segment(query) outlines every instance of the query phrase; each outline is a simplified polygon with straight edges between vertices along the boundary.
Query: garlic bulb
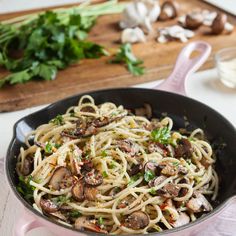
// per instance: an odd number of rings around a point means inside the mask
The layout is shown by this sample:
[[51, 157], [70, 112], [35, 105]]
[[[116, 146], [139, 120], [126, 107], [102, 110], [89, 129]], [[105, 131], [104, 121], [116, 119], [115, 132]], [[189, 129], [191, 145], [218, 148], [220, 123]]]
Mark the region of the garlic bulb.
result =
[[152, 29], [151, 23], [156, 21], [160, 13], [160, 8], [159, 1], [157, 0], [136, 0], [131, 3], [127, 5], [122, 14], [122, 19], [120, 23], [120, 27], [123, 29], [127, 28], [131, 28], [139, 26], [142, 27], [149, 32], [153, 30]]
[[134, 28], [128, 28], [124, 29], [122, 33], [121, 38], [122, 43], [130, 43], [145, 42], [146, 40], [146, 38], [143, 31], [138, 27]]

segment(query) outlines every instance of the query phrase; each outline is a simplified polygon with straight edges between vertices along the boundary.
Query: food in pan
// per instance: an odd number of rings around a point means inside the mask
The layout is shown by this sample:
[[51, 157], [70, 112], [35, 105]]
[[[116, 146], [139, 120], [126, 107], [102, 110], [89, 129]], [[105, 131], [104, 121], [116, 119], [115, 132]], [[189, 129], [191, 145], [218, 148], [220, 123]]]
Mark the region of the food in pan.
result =
[[214, 168], [215, 156], [201, 129], [197, 129], [190, 133], [185, 130], [172, 131], [173, 123], [172, 118], [166, 117], [160, 120], [154, 118], [150, 120], [152, 115], [150, 106], [146, 104], [144, 109], [136, 109], [136, 115], [120, 106], [107, 102], [96, 106], [93, 98], [89, 96], [83, 96], [77, 106], [70, 107], [64, 115], [59, 114], [47, 124], [43, 124], [29, 134], [26, 139], [26, 147], [21, 147], [16, 169], [19, 176], [18, 189], [37, 211], [65, 225], [81, 230], [113, 234], [141, 234], [175, 228], [196, 220], [200, 215], [210, 212], [213, 208], [210, 202], [216, 199], [218, 190], [218, 177]]

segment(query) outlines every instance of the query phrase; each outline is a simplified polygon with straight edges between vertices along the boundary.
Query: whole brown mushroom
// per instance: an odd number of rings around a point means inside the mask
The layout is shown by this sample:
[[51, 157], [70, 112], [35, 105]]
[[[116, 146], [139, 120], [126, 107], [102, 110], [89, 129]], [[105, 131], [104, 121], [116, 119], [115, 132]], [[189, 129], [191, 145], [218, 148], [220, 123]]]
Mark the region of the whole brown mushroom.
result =
[[225, 28], [225, 24], [227, 23], [227, 15], [222, 13], [218, 13], [214, 20], [213, 21], [211, 26], [212, 32], [212, 33], [217, 35], [222, 33], [223, 32]]
[[186, 15], [185, 26], [186, 28], [191, 29], [196, 29], [200, 27], [203, 23], [203, 15], [200, 13], [202, 12], [194, 11]]
[[179, 4], [175, 1], [166, 1], [162, 4], [161, 11], [161, 12], [158, 19], [162, 21], [170, 20], [171, 19], [175, 19], [173, 18], [177, 17], [179, 9]]

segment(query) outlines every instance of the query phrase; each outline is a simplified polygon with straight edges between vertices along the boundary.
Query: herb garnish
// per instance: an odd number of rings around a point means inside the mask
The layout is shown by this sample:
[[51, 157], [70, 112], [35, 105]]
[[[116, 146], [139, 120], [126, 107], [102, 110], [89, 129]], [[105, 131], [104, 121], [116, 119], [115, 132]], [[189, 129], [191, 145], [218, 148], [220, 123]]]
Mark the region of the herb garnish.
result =
[[33, 192], [35, 189], [35, 187], [31, 185], [30, 186], [30, 181], [34, 179], [33, 178], [31, 175], [27, 177], [19, 176], [19, 182], [17, 186], [17, 188], [18, 192], [19, 192], [23, 195], [26, 200], [30, 202], [33, 201]]
[[144, 178], [146, 182], [148, 182], [153, 179], [155, 178], [155, 173], [153, 171], [149, 170], [144, 173]]
[[0, 64], [13, 73], [1, 80], [0, 81], [0, 87], [7, 83], [10, 84], [24, 83], [30, 80], [34, 79], [51, 80], [55, 79], [58, 70], [63, 69], [75, 62], [87, 58], [98, 58], [106, 53], [103, 47], [97, 44], [85, 40], [87, 33], [95, 23], [95, 17], [91, 16], [89, 17], [78, 14], [71, 14], [65, 20], [60, 13], [56, 13], [51, 11], [47, 11], [36, 18], [19, 26], [9, 25], [0, 25], [0, 31], [5, 33], [7, 37], [1, 37], [0, 44]]
[[144, 67], [140, 65], [144, 64], [143, 63], [143, 61], [136, 58], [132, 52], [131, 45], [132, 44], [127, 43], [122, 45], [121, 46], [118, 51], [118, 52], [115, 56], [110, 62], [113, 63], [124, 63], [127, 67], [128, 71], [132, 74], [136, 76], [143, 75], [144, 73]]
[[107, 151], [105, 150], [104, 149], [101, 153], [102, 158], [103, 157], [106, 157], [107, 155]]
[[77, 218], [83, 215], [79, 212], [80, 211], [74, 210], [70, 212], [69, 211], [69, 216], [73, 218]]
[[164, 127], [162, 128], [156, 129], [151, 132], [151, 136], [154, 141], [164, 144], [168, 144], [170, 141], [170, 137], [171, 137], [169, 128], [168, 127]]
[[104, 222], [103, 217], [99, 217], [98, 219], [98, 223], [100, 226], [104, 224]]
[[50, 121], [50, 123], [52, 123], [56, 125], [63, 125], [64, 124], [64, 120], [62, 115], [57, 115], [55, 118]]
[[104, 171], [103, 170], [102, 175], [104, 178], [108, 177], [108, 175], [106, 171]]
[[129, 187], [131, 185], [139, 179], [142, 175], [143, 174], [139, 173], [131, 177], [129, 182], [128, 185]]

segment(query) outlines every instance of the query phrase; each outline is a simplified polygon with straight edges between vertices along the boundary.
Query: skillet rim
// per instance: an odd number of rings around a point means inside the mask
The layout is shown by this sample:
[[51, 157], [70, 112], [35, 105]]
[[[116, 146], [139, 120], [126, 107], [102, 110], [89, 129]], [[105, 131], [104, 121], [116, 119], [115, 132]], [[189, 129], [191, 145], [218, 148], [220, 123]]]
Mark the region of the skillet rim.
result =
[[[68, 226], [62, 224], [51, 219], [40, 213], [31, 206], [22, 196], [17, 190], [14, 184], [10, 175], [9, 162], [7, 157], [8, 157], [14, 148], [14, 144], [17, 139], [16, 130], [20, 122], [38, 113], [42, 113], [50, 111], [54, 107], [68, 100], [74, 99], [74, 98], [89, 94], [97, 93], [101, 93], [109, 91], [122, 91], [126, 90], [147, 91], [157, 92], [162, 94], [166, 94], [169, 96], [174, 96], [181, 97], [188, 100], [192, 103], [194, 103], [199, 106], [205, 107], [208, 110], [216, 114], [224, 123], [230, 127], [236, 136], [236, 127], [232, 123], [216, 110], [201, 102], [197, 100], [183, 95], [161, 90], [155, 89], [146, 88], [124, 87], [117, 88], [111, 88], [98, 90], [94, 90], [76, 94], [62, 99], [50, 104], [43, 108], [39, 110], [29, 114], [23, 117], [16, 121], [13, 127], [13, 133], [12, 138], [8, 146], [6, 157], [4, 162], [5, 170], [5, 174], [7, 178], [7, 181], [10, 186], [10, 188], [14, 195], [23, 205], [28, 210], [35, 215], [45, 220], [71, 231], [81, 233], [88, 235], [108, 235], [106, 234], [96, 233], [87, 231], [77, 230]], [[232, 195], [214, 208], [212, 212], [208, 213], [194, 221], [180, 227], [175, 228], [162, 231], [163, 232], [157, 232], [149, 233], [149, 235], [163, 235], [172, 234], [180, 231], [185, 230], [191, 227], [194, 227], [199, 224], [216, 215], [232, 201], [236, 196], [236, 195]], [[131, 234], [134, 235], [141, 235], [139, 234]], [[129, 234], [123, 234], [126, 235], [131, 235]]]

